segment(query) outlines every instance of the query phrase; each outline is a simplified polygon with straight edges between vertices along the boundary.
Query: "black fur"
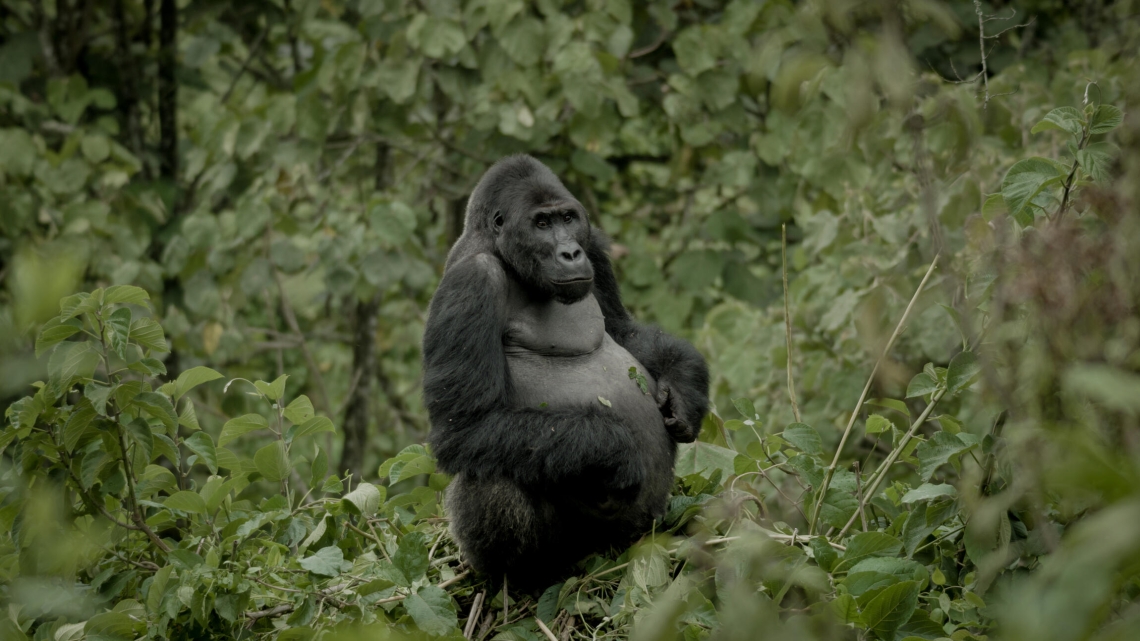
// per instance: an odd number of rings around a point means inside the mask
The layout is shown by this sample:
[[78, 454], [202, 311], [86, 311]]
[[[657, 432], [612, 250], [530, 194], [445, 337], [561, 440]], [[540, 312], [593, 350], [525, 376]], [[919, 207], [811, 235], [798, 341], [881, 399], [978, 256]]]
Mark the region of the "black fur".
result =
[[[538, 587], [587, 553], [630, 542], [663, 514], [671, 484], [675, 442], [692, 442], [708, 407], [708, 374], [705, 361], [691, 345], [654, 327], [637, 324], [625, 310], [607, 253], [609, 239], [589, 226], [585, 211], [548, 168], [529, 156], [511, 156], [491, 167], [476, 187], [469, 201], [464, 233], [452, 248], [441, 284], [433, 298], [424, 336], [424, 395], [432, 426], [430, 441], [441, 469], [455, 476], [446, 501], [453, 529], [465, 557], [480, 571]], [[641, 364], [652, 388], [648, 399], [635, 388], [623, 368], [630, 363]], [[557, 261], [556, 252], [569, 257], [580, 246], [589, 261]], [[536, 228], [539, 217], [556, 221]]]

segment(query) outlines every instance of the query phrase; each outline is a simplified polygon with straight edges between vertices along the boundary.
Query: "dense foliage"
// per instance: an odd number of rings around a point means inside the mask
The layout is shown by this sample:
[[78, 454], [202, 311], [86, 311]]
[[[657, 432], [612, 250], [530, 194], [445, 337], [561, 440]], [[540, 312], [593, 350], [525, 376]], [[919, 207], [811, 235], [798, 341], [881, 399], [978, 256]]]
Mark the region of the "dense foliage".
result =
[[[1135, 2], [916, 0], [877, 3], [764, 1], [262, 0], [241, 3], [162, 0], [0, 1], [0, 453], [0, 637], [37, 639], [242, 638], [703, 639], [1126, 639], [1140, 637], [1140, 291], [1138, 8]], [[491, 161], [524, 150], [552, 166], [611, 236], [624, 297], [637, 315], [688, 337], [711, 361], [714, 408], [697, 443], [681, 448], [674, 496], [662, 528], [633, 547], [583, 561], [577, 575], [538, 594], [519, 593], [470, 573], [449, 535], [439, 500], [448, 483], [422, 444], [427, 427], [418, 385], [423, 318], [449, 246], [461, 230], [465, 195]]]

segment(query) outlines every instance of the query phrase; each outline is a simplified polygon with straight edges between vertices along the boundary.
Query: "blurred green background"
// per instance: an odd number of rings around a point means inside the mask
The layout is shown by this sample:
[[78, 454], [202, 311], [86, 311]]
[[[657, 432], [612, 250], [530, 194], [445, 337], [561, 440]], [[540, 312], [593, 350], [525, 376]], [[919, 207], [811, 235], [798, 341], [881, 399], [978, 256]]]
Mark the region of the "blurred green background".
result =
[[[462, 223], [466, 196], [487, 166], [506, 154], [526, 151], [549, 165], [615, 242], [613, 255], [625, 302], [637, 317], [689, 338], [711, 362], [714, 409], [691, 461], [679, 466], [679, 493], [714, 511], [675, 531], [723, 536], [746, 520], [793, 537], [791, 575], [759, 541], [719, 561], [666, 555], [669, 572], [642, 576], [643, 601], [622, 593], [627, 611], [585, 609], [566, 636], [604, 636], [654, 638], [751, 638], [760, 625], [774, 638], [891, 638], [1125, 639], [1140, 634], [1140, 226], [1137, 219], [1140, 4], [1132, 0], [977, 2], [966, 0], [667, 1], [453, 0], [56, 0], [52, 2], [0, 0], [0, 408], [8, 408], [49, 376], [49, 358], [35, 356], [35, 339], [64, 296], [119, 284], [143, 288], [167, 341], [159, 380], [205, 365], [231, 378], [271, 381], [288, 374], [285, 398], [304, 394], [337, 428], [317, 437], [332, 470], [375, 482], [380, 463], [425, 440], [428, 426], [420, 392], [420, 340], [428, 302]], [[942, 631], [907, 634], [864, 617], [873, 598], [856, 602], [842, 572], [819, 561], [829, 546], [796, 546], [818, 503], [841, 524], [857, 512], [841, 499], [814, 497], [850, 418], [855, 423], [831, 489], [861, 502], [851, 461], [873, 470], [897, 447], [901, 457], [863, 529], [901, 538], [915, 509], [903, 496], [923, 484], [954, 488], [953, 521], [923, 533], [939, 556], [919, 559], [928, 579], [905, 582]], [[56, 572], [28, 562], [27, 506], [50, 515], [32, 478], [55, 461], [13, 446], [4, 452], [0, 521], [12, 531], [2, 553], [0, 601], [18, 605], [17, 577]], [[929, 362], [931, 383], [946, 385], [946, 366], [962, 350], [977, 355], [980, 377], [947, 396], [914, 441], [903, 437], [925, 405], [907, 389]], [[215, 436], [225, 421], [260, 408], [218, 381], [192, 392], [200, 426]], [[863, 385], [936, 254], [939, 264], [873, 378], [868, 396], [900, 403], [858, 406]], [[60, 639], [61, 626], [90, 615], [31, 616], [13, 604], [11, 623], [30, 636]], [[100, 543], [64, 574], [85, 586], [99, 573]], [[717, 583], [707, 606], [683, 595], [702, 567]], [[786, 225], [789, 328], [785, 327], [780, 231]], [[240, 635], [241, 625], [220, 634], [205, 613], [183, 633]], [[792, 422], [810, 425], [808, 441], [779, 437]], [[3, 445], [25, 438], [16, 407]], [[538, 627], [507, 629], [506, 619], [488, 634], [539, 635]], [[740, 590], [716, 566], [756, 580]], [[940, 435], [974, 435], [939, 453]], [[390, 477], [403, 492], [419, 482]], [[983, 542], [964, 540], [970, 522]]]

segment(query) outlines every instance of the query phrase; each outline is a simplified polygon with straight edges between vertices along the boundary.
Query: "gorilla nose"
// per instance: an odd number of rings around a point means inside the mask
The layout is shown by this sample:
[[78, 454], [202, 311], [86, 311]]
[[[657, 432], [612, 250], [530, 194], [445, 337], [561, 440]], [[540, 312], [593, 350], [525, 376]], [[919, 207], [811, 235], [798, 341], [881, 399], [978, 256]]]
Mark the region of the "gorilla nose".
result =
[[559, 262], [566, 266], [576, 266], [580, 264], [584, 261], [584, 255], [580, 246], [575, 243], [573, 244], [560, 245], [557, 250]]

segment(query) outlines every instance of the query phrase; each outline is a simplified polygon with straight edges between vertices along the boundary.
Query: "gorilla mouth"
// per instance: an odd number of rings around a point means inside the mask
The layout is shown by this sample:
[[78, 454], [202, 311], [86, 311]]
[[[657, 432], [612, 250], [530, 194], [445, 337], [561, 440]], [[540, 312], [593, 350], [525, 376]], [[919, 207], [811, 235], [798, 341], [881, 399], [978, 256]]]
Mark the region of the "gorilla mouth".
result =
[[579, 284], [584, 283], [589, 283], [593, 281], [592, 277], [588, 278], [583, 278], [560, 281], [551, 281], [553, 285], [559, 286], [563, 286]]

